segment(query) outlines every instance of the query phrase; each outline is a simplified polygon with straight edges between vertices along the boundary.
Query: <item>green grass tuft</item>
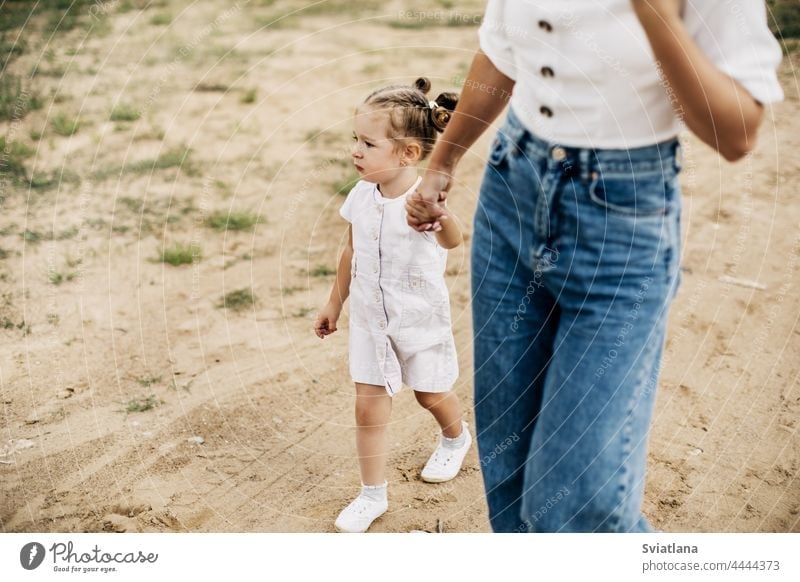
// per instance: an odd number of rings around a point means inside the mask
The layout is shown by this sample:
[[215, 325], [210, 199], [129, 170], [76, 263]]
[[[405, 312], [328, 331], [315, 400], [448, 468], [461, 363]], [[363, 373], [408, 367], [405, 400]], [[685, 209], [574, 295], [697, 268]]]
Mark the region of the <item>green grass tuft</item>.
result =
[[174, 266], [180, 266], [186, 264], [190, 264], [202, 260], [202, 252], [199, 246], [192, 244], [186, 245], [182, 243], [176, 243], [169, 247], [161, 249], [159, 255], [159, 261]]
[[252, 289], [240, 289], [226, 294], [222, 299], [218, 307], [240, 311], [253, 306], [257, 303], [257, 299]]

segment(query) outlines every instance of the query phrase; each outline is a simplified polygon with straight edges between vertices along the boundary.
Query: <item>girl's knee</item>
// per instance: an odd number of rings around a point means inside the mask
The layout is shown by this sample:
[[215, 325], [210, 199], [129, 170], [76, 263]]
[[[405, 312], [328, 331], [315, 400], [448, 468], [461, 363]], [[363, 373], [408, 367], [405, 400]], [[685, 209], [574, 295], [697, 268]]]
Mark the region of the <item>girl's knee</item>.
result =
[[386, 403], [377, 401], [373, 399], [363, 399], [359, 398], [356, 403], [355, 412], [355, 419], [358, 427], [368, 428], [385, 426], [388, 421], [388, 414], [386, 410]]
[[414, 393], [416, 398], [420, 405], [427, 409], [435, 407], [447, 397], [447, 393], [436, 393], [416, 391]]

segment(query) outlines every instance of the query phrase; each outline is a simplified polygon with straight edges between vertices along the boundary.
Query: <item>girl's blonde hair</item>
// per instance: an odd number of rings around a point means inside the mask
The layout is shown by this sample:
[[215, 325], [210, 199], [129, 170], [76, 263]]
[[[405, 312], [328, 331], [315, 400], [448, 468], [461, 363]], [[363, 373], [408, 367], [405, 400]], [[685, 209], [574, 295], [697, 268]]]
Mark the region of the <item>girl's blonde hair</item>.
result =
[[421, 159], [425, 159], [433, 149], [438, 132], [443, 132], [458, 102], [458, 94], [450, 92], [442, 93], [435, 99], [435, 103], [430, 103], [426, 96], [431, 87], [430, 79], [423, 77], [416, 80], [413, 86], [401, 85], [392, 85], [376, 90], [367, 97], [363, 104], [377, 110], [384, 110], [389, 114], [390, 126], [390, 139], [412, 139], [418, 141], [422, 149]]

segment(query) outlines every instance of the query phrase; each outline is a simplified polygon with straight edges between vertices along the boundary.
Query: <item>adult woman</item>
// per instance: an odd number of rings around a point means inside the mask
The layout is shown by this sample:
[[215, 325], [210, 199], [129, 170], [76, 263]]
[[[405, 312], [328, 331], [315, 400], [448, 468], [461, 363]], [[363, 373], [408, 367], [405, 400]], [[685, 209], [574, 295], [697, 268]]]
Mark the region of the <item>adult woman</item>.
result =
[[621, 0], [521, 3], [490, 0], [479, 34], [481, 48], [473, 62], [455, 115], [432, 155], [424, 180], [407, 205], [409, 225], [420, 230], [437, 229], [446, 212], [438, 203], [448, 194], [459, 158], [503, 109], [510, 95], [510, 112], [491, 149], [474, 222], [472, 266], [476, 422], [491, 524], [495, 531], [653, 531], [641, 512], [648, 435], [669, 308], [680, 281], [680, 146], [676, 137], [681, 122], [729, 161], [739, 159], [752, 149], [764, 104], [783, 98], [775, 74], [781, 51], [766, 25], [764, 4], [746, 0], [694, 3], [690, 0]]

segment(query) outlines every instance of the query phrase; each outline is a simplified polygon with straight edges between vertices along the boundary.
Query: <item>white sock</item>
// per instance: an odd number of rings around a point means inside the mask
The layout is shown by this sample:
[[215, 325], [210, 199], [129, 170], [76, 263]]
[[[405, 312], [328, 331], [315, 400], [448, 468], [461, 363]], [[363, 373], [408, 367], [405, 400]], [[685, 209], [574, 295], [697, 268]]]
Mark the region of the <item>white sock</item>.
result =
[[441, 437], [441, 441], [444, 447], [451, 449], [456, 449], [460, 448], [464, 445], [466, 438], [466, 430], [462, 421], [462, 429], [461, 434], [457, 437], [450, 438], [443, 435]]
[[380, 485], [364, 485], [362, 482], [361, 492], [361, 496], [372, 501], [379, 502], [387, 500], [387, 494], [388, 482], [384, 480], [384, 483]]

